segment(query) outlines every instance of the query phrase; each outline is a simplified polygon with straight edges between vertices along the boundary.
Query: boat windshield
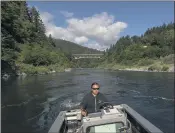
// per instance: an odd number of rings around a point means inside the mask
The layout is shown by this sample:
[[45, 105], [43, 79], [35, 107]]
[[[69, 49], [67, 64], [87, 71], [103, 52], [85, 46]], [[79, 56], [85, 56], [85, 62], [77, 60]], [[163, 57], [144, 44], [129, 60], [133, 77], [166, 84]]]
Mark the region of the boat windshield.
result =
[[87, 128], [87, 133], [119, 133], [119, 131], [120, 133], [119, 128], [123, 127], [124, 124], [122, 122], [118, 122], [116, 123], [112, 123], [108, 124], [98, 125], [92, 126]]

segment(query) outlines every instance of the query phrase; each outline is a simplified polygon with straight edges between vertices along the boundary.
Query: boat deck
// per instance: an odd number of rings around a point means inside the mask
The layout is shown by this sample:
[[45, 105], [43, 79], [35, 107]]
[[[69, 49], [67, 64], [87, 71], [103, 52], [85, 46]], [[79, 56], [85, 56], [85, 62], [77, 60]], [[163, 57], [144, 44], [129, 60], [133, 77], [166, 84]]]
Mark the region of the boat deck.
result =
[[[84, 133], [84, 132], [77, 132], [78, 129], [81, 129], [82, 123], [83, 122], [82, 119], [76, 119], [78, 115], [73, 117], [71, 118], [73, 119], [65, 119], [66, 113], [69, 113], [69, 115], [81, 114], [79, 109], [75, 111], [71, 112], [64, 111], [60, 112], [60, 113], [53, 124], [49, 131], [49, 133]], [[131, 125], [131, 129], [132, 133], [163, 133], [163, 132], [147, 120], [134, 110], [130, 107], [127, 105], [124, 104], [120, 105], [124, 108], [122, 108], [127, 115], [127, 121], [128, 119]], [[102, 112], [97, 112], [99, 113], [93, 113], [88, 115], [88, 118], [97, 118], [101, 117]], [[115, 116], [114, 118], [111, 118], [116, 120]], [[83, 125], [84, 129], [88, 130], [84, 127]], [[105, 120], [104, 118], [103, 122]], [[91, 123], [90, 125], [92, 125]]]

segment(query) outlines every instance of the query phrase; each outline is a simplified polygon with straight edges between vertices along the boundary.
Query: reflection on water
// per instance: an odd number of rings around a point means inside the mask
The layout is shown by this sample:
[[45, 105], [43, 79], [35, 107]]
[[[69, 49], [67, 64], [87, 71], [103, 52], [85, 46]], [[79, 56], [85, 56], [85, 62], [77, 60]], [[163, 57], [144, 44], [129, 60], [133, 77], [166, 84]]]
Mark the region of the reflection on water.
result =
[[2, 81], [2, 103], [1, 107], [2, 115], [2, 131], [13, 132], [33, 132], [46, 133], [49, 129], [54, 120], [61, 110], [65, 110], [69, 109], [78, 108], [83, 97], [86, 93], [90, 91], [90, 86], [92, 82], [99, 82], [101, 86], [100, 91], [105, 94], [108, 99], [114, 104], [120, 104], [125, 103], [132, 107], [142, 115], [162, 130], [167, 133], [172, 133], [174, 124], [174, 109], [173, 111], [174, 103], [174, 77], [173, 73], [128, 72], [120, 71], [111, 71], [96, 69], [76, 69], [71, 72], [63, 73], [57, 73], [48, 75], [28, 76], [24, 77], [26, 78], [19, 77], [16, 79], [12, 79], [8, 81]]

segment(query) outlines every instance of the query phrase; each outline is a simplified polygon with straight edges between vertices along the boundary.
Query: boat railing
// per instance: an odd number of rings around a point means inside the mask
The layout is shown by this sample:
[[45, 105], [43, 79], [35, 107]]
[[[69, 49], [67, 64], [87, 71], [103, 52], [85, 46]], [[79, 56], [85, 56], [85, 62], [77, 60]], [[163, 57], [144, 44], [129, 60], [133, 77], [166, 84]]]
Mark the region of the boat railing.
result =
[[153, 125], [153, 124], [143, 117], [138, 113], [130, 107], [128, 105], [124, 104], [122, 104], [122, 106], [125, 110], [127, 113], [128, 114], [138, 123], [140, 123], [138, 124], [142, 126], [140, 127], [142, 127], [149, 133], [163, 133], [160, 129]]

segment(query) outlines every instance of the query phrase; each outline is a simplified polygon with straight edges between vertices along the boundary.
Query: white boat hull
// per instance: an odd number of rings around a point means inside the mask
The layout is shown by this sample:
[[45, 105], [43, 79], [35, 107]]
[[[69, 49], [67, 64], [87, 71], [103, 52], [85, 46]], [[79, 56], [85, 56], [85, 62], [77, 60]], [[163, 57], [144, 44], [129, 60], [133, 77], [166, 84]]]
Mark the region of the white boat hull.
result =
[[115, 131], [116, 133], [121, 132], [127, 131], [127, 133], [163, 133], [162, 131], [155, 126], [126, 104], [123, 104], [119, 105], [113, 106], [113, 109], [107, 109], [109, 110], [102, 109], [101, 112], [94, 113], [90, 114], [86, 117], [82, 117], [80, 109], [77, 109], [68, 111], [64, 111], [60, 112], [58, 116], [55, 120], [49, 131], [49, 133], [71, 133], [69, 132], [76, 133], [84, 133], [109, 132], [113, 132]]

